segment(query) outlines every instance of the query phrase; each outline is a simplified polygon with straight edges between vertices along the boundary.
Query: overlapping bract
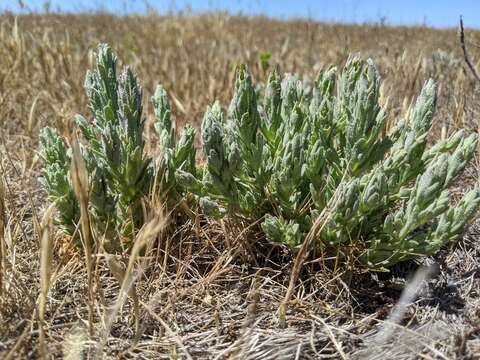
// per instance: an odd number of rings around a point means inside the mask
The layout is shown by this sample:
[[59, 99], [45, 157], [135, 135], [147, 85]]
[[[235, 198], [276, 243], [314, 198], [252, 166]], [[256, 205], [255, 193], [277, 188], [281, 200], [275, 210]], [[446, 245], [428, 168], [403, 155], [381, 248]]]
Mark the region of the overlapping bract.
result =
[[[372, 268], [382, 268], [419, 255], [432, 254], [444, 244], [459, 236], [480, 205], [480, 190], [476, 188], [467, 193], [455, 206], [451, 205], [449, 188], [471, 159], [477, 146], [477, 136], [473, 134], [467, 137], [462, 130], [428, 148], [427, 139], [435, 108], [435, 84], [427, 81], [409, 117], [400, 121], [390, 130], [386, 129], [386, 116], [379, 103], [380, 83], [378, 72], [371, 60], [349, 59], [340, 76], [334, 67], [321, 72], [312, 83], [289, 73], [282, 78], [273, 71], [264, 87], [255, 87], [245, 66], [237, 67], [234, 96], [225, 115], [218, 101], [206, 110], [201, 127], [201, 139], [205, 161], [203, 165], [196, 165], [195, 130], [188, 125], [177, 138], [166, 91], [159, 85], [152, 98], [155, 114], [155, 128], [159, 137], [161, 156], [154, 162], [144, 153], [142, 92], [130, 68], [126, 67], [120, 76], [116, 76], [116, 57], [107, 45], [99, 45], [96, 70], [87, 74], [86, 88], [94, 118], [93, 123], [78, 115], [76, 122], [84, 138], [82, 149], [90, 177], [89, 201], [99, 229], [104, 232], [129, 234], [144, 223], [141, 200], [155, 188], [171, 206], [188, 192], [192, 193], [204, 215], [218, 217], [228, 216], [254, 221], [259, 220], [268, 241], [297, 249], [320, 214], [326, 214], [316, 247], [333, 248], [339, 256], [353, 256], [361, 263]], [[79, 213], [69, 174], [69, 149], [55, 131], [47, 128], [41, 134], [42, 155], [46, 163], [42, 182], [51, 200], [56, 202], [60, 216], [58, 221], [70, 233], [78, 221]]]
[[[162, 151], [159, 161], [160, 165], [156, 167], [144, 151], [144, 119], [142, 111], [142, 91], [130, 67], [126, 66], [119, 77], [117, 73], [117, 59], [109, 46], [102, 44], [98, 46], [96, 70], [87, 73], [85, 87], [89, 100], [90, 109], [94, 116], [93, 121], [89, 121], [79, 114], [74, 119], [83, 137], [81, 148], [89, 175], [89, 204], [94, 215], [95, 223], [99, 231], [114, 236], [118, 234], [129, 236], [144, 223], [141, 199], [148, 194], [154, 183], [155, 176], [159, 177], [162, 194], [166, 195], [176, 190], [176, 195], [181, 195], [175, 187], [175, 171], [184, 166], [190, 171], [194, 170], [195, 151], [194, 144], [194, 130], [190, 127], [186, 128], [177, 144], [171, 120], [168, 100], [163, 89], [160, 85], [152, 98], [156, 116], [156, 128], [159, 134]], [[41, 135], [41, 152], [46, 163], [42, 182], [51, 200], [56, 202], [61, 217], [59, 221], [66, 225], [65, 230], [70, 233], [78, 220], [78, 205], [73, 194], [69, 173], [70, 158], [64, 143], [52, 129], [46, 128]]]
[[271, 75], [262, 93], [256, 93], [251, 78], [243, 67], [238, 69], [234, 97], [230, 105], [226, 123], [217, 104], [208, 110], [202, 125], [202, 141], [207, 164], [203, 181], [205, 185], [202, 202], [209, 213], [219, 216], [228, 213], [254, 220], [265, 216], [262, 226], [268, 240], [295, 248], [300, 245], [317, 217], [324, 210], [330, 213], [321, 232], [319, 246], [333, 247], [346, 256], [353, 248], [358, 261], [370, 267], [381, 268], [420, 255], [432, 254], [448, 241], [454, 240], [475, 213], [480, 203], [480, 189], [471, 190], [455, 207], [449, 205], [449, 187], [473, 156], [478, 141], [475, 133], [466, 138], [462, 130], [428, 149], [426, 140], [435, 110], [435, 85], [431, 80], [426, 83], [410, 116], [384, 135], [386, 116], [379, 103], [379, 74], [371, 61], [351, 57], [337, 81], [336, 70], [332, 68], [320, 73], [313, 85], [288, 73], [281, 81], [275, 72]]
[[46, 191], [50, 200], [55, 203], [58, 211], [57, 224], [65, 231], [72, 234], [80, 217], [80, 211], [69, 174], [69, 167], [71, 159], [71, 155], [62, 139], [55, 130], [47, 127], [43, 129], [40, 134], [41, 154], [40, 154], [45, 162], [45, 167], [43, 170], [43, 175], [40, 180], [43, 187]]

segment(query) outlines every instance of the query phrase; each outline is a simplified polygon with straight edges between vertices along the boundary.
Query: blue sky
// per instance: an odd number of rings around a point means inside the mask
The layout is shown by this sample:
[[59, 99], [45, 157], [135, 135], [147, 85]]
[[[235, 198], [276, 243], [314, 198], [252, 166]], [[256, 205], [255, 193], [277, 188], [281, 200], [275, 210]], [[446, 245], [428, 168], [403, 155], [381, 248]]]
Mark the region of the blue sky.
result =
[[[50, 0], [52, 10], [60, 9], [70, 12], [87, 11], [101, 8], [118, 14], [133, 13], [144, 13], [147, 2], [159, 12], [178, 11], [189, 9], [195, 12], [201, 11], [224, 10], [232, 13], [261, 14], [280, 18], [303, 17], [312, 18], [318, 20], [354, 23], [371, 22], [378, 22], [382, 18], [389, 24], [425, 24], [437, 27], [457, 27], [459, 15], [463, 15], [466, 26], [480, 28], [480, 0], [334, 0], [191, 0]], [[46, 0], [0, 0], [0, 11], [5, 10], [20, 11], [19, 2], [23, 2], [26, 10], [41, 11]]]

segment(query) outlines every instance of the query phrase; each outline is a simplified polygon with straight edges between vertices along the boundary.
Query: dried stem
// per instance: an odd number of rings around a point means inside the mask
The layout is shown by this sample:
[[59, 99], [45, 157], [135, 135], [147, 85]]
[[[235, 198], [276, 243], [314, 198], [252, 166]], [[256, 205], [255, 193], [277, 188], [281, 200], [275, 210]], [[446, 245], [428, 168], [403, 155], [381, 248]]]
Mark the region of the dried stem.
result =
[[51, 279], [52, 245], [52, 222], [54, 206], [53, 203], [44, 214], [41, 225], [40, 252], [40, 291], [38, 309], [39, 341], [40, 354], [42, 359], [48, 359], [48, 354], [45, 339], [44, 322], [45, 324], [45, 314], [48, 292], [50, 287]]
[[4, 282], [4, 278], [6, 274], [7, 268], [7, 259], [5, 239], [5, 227], [6, 223], [5, 208], [5, 201], [4, 199], [5, 195], [3, 183], [3, 177], [0, 180], [0, 297], [2, 296], [5, 286]]
[[77, 140], [75, 140], [72, 146], [73, 153], [70, 172], [72, 178], [72, 182], [75, 193], [80, 205], [80, 218], [82, 239], [85, 256], [86, 267], [88, 280], [87, 279], [89, 331], [91, 337], [93, 336], [94, 330], [93, 322], [94, 300], [95, 299], [93, 281], [94, 258], [92, 252], [93, 245], [91, 242], [91, 237], [88, 210], [88, 176], [85, 163], [80, 151], [79, 145]]
[[459, 28], [459, 36], [460, 42], [464, 57], [464, 60], [474, 76], [476, 80], [480, 82], [480, 77], [475, 67], [472, 62], [466, 47], [465, 40], [463, 21], [462, 15], [461, 17], [460, 15]]

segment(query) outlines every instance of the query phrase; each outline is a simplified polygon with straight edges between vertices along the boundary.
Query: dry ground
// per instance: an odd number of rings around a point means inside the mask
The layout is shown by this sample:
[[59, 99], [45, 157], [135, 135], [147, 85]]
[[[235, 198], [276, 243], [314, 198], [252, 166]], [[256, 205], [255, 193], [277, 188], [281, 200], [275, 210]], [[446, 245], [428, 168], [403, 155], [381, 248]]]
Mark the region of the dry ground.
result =
[[[285, 328], [279, 326], [278, 307], [284, 297], [292, 264], [292, 255], [279, 251], [267, 257], [250, 258], [244, 247], [252, 233], [226, 223], [205, 223], [176, 226], [173, 218], [150, 256], [142, 258], [135, 272], [136, 301], [121, 298], [117, 315], [112, 317], [110, 307], [118, 301], [120, 285], [101, 258], [98, 263], [93, 337], [88, 337], [86, 274], [81, 256], [65, 246], [60, 235], [55, 234], [53, 281], [47, 299], [44, 330], [48, 357], [82, 358], [82, 353], [104, 358], [218, 358], [259, 359], [330, 358], [375, 359], [398, 358], [480, 359], [480, 220], [476, 220], [459, 243], [444, 249], [437, 257], [396, 266], [390, 274], [357, 274], [327, 271], [312, 260], [305, 268], [288, 309]], [[382, 99], [393, 122], [404, 114], [425, 80], [431, 76], [439, 83], [439, 96], [433, 136], [445, 136], [460, 126], [477, 132], [480, 100], [477, 85], [465, 66], [455, 30], [435, 30], [423, 27], [348, 26], [299, 21], [282, 22], [259, 18], [231, 17], [223, 14], [185, 17], [140, 17], [118, 18], [106, 15], [72, 16], [24, 16], [16, 18], [8, 14], [0, 15], [0, 84], [1, 174], [3, 185], [1, 231], [0, 358], [30, 358], [40, 356], [37, 306], [40, 292], [39, 223], [47, 206], [38, 182], [40, 163], [36, 154], [38, 129], [49, 124], [68, 134], [74, 113], [88, 114], [83, 86], [85, 70], [92, 66], [92, 52], [99, 41], [110, 42], [123, 62], [131, 64], [139, 76], [147, 100], [158, 81], [169, 91], [178, 123], [199, 124], [206, 105], [219, 98], [225, 106], [232, 93], [233, 64], [247, 63], [257, 80], [266, 76], [258, 61], [261, 51], [272, 52], [271, 65], [285, 71], [309, 75], [330, 64], [343, 65], [349, 53], [359, 52], [374, 59], [383, 77]], [[406, 312], [391, 330], [385, 326], [405, 286], [423, 263], [437, 269], [419, 287], [407, 307], [395, 307]], [[467, 31], [468, 43], [473, 59], [480, 59], [480, 32]], [[458, 184], [459, 192], [477, 179], [477, 168], [472, 166]], [[145, 112], [151, 117], [151, 107], [146, 101]]]

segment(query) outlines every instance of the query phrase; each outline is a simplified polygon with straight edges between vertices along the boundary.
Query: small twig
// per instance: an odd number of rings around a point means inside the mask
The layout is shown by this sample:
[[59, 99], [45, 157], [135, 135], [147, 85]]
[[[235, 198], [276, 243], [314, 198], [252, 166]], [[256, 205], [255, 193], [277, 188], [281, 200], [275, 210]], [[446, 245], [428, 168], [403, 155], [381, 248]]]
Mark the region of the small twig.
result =
[[323, 319], [319, 317], [315, 317], [315, 319], [322, 323], [326, 330], [327, 335], [330, 339], [336, 350], [341, 359], [346, 360], [349, 358], [345, 353], [342, 348], [341, 344], [338, 342], [330, 328]]
[[461, 47], [463, 51], [464, 57], [464, 59], [469, 68], [476, 79], [476, 80], [480, 82], [480, 77], [476, 69], [471, 60], [466, 47], [465, 40], [463, 21], [462, 16], [460, 16], [459, 31], [459, 35]]
[[193, 358], [188, 351], [187, 347], [184, 344], [182, 340], [180, 335], [172, 330], [164, 320], [151, 309], [148, 305], [141, 301], [140, 302], [140, 303], [154, 319], [158, 321], [165, 329], [168, 335], [172, 337], [178, 346], [183, 350], [185, 357], [189, 360], [193, 360]]
[[30, 336], [29, 326], [25, 326], [24, 330], [18, 338], [14, 345], [3, 359], [8, 360], [13, 359], [16, 352], [20, 347], [23, 342], [27, 337], [29, 334]]

